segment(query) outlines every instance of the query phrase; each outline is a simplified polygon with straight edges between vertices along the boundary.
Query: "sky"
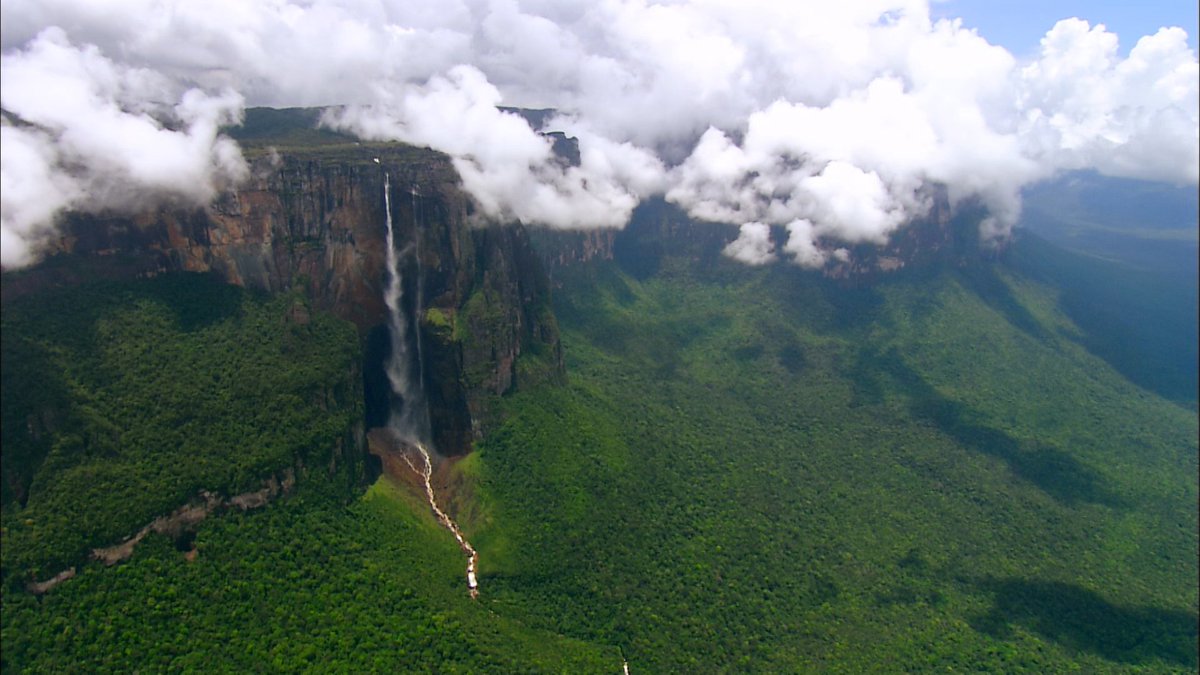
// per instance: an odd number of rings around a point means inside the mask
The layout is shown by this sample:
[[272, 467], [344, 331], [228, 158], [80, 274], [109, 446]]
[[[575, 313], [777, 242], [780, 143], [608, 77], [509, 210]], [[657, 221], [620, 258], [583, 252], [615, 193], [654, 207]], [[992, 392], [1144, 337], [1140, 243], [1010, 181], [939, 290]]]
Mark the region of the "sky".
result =
[[[845, 258], [849, 245], [880, 243], [928, 212], [938, 185], [953, 202], [981, 202], [991, 214], [979, 225], [986, 241], [1003, 240], [1020, 217], [1022, 188], [1075, 169], [1190, 186], [1200, 181], [1200, 69], [1195, 52], [1195, 9], [1179, 4], [1138, 4], [1140, 15], [1113, 3], [988, 3], [966, 0], [537, 0], [7, 0], [0, 7], [0, 264], [7, 270], [35, 263], [69, 212], [134, 211], [165, 202], [203, 205], [250, 175], [240, 149], [221, 130], [240, 121], [247, 106], [330, 106], [321, 123], [369, 140], [397, 140], [438, 150], [450, 157], [483, 217], [564, 229], [622, 228], [639, 201], [659, 195], [698, 219], [728, 224], [739, 236], [725, 253], [747, 265], [783, 261], [816, 269]], [[558, 162], [543, 131], [561, 130], [579, 139], [579, 166]], [[500, 105], [557, 109], [545, 129], [535, 129]]]
[[1197, 24], [1200, 19], [1200, 5], [1194, 0], [1145, 0], [1137, 2], [1125, 0], [955, 0], [945, 0], [931, 5], [935, 18], [961, 18], [965, 26], [976, 29], [992, 43], [1003, 46], [1019, 58], [1034, 57], [1047, 28], [1062, 19], [1076, 17], [1103, 24], [1111, 31], [1122, 37], [1120, 48], [1124, 55], [1134, 46], [1137, 37], [1152, 34], [1162, 27], [1179, 26], [1188, 31], [1188, 45], [1195, 51], [1197, 47]]

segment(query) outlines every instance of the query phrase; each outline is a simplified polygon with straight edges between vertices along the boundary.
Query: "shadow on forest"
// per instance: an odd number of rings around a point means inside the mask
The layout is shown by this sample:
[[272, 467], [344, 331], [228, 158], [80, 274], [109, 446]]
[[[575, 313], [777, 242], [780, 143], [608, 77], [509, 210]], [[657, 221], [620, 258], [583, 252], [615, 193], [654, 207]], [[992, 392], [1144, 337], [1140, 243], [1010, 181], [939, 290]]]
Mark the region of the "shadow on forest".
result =
[[990, 612], [971, 621], [974, 629], [999, 638], [1007, 637], [1013, 625], [1018, 625], [1060, 645], [1098, 655], [1108, 660], [1132, 664], [1140, 664], [1159, 659], [1194, 669], [1197, 665], [1198, 620], [1196, 615], [1189, 612], [1148, 607], [1123, 607], [1115, 605], [1089, 590], [1067, 583], [1018, 579], [991, 579], [980, 582], [979, 587], [994, 597]]
[[[113, 281], [100, 278], [82, 286], [67, 285], [5, 301], [3, 343], [5, 416], [3, 426], [4, 465], [0, 482], [0, 503], [26, 505], [33, 480], [49, 453], [53, 437], [73, 432], [80, 423], [70, 404], [72, 384], [67, 381], [62, 360], [64, 354], [90, 353], [105, 341], [96, 322], [114, 310], [145, 302], [165, 307], [181, 331], [195, 331], [240, 313], [245, 290], [226, 284], [211, 274], [175, 273], [137, 281]], [[58, 455], [66, 458], [69, 446], [63, 445]], [[93, 446], [91, 452], [100, 452], [102, 446]], [[88, 437], [81, 447], [96, 439]]]
[[[1184, 246], [1176, 246], [1174, 251], [1184, 259], [1170, 257], [1167, 251], [1151, 249], [1160, 260], [1159, 267], [1143, 269], [1113, 261], [1067, 251], [1027, 231], [1022, 231], [1012, 246], [1008, 264], [1020, 274], [1061, 290], [1059, 307], [1082, 332], [1067, 336], [1107, 363], [1133, 383], [1195, 410], [1198, 368], [1196, 255], [1194, 247], [1189, 254]], [[1164, 243], [1128, 238], [1131, 256]]]
[[879, 378], [884, 373], [893, 379], [902, 394], [908, 398], [911, 412], [914, 417], [933, 423], [941, 431], [965, 447], [1004, 460], [1016, 476], [1033, 484], [1056, 500], [1066, 504], [1084, 502], [1116, 507], [1123, 506], [1122, 500], [1104, 485], [1103, 477], [1062, 449], [1047, 444], [1019, 440], [1004, 431], [974, 422], [979, 416], [962, 403], [946, 398], [907, 365], [893, 348], [885, 353], [861, 351], [854, 371], [855, 399], [858, 404], [882, 402], [884, 385]]
[[1047, 338], [1049, 333], [1016, 297], [1009, 286], [996, 272], [992, 265], [976, 265], [964, 269], [960, 276], [965, 286], [987, 305], [1004, 316], [1009, 323], [1039, 341]]
[[139, 296], [152, 301], [160, 302], [170, 309], [175, 317], [177, 325], [183, 332], [191, 332], [219, 322], [240, 313], [244, 294], [253, 292], [225, 283], [214, 274], [202, 273], [178, 273], [162, 275], [145, 283], [129, 286], [129, 291], [135, 298]]

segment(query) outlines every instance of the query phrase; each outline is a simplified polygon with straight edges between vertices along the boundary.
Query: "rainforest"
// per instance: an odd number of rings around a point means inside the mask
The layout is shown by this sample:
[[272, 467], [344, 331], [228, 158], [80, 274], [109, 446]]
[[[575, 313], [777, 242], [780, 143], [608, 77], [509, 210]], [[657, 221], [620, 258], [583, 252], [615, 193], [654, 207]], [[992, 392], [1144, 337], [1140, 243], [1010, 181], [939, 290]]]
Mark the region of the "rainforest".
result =
[[[302, 275], [274, 293], [231, 285], [217, 272], [164, 271], [148, 277], [102, 278], [108, 262], [79, 250], [5, 277], [4, 326], [4, 670], [375, 670], [619, 672], [623, 663], [645, 672], [939, 670], [1119, 672], [1132, 669], [1186, 672], [1196, 669], [1197, 479], [1194, 322], [1155, 340], [1127, 340], [1112, 354], [1113, 338], [1143, 330], [1112, 318], [1128, 308], [1163, 326], [1195, 302], [1194, 275], [1157, 273], [1061, 246], [1024, 229], [1003, 252], [981, 253], [968, 210], [929, 230], [949, 234], [939, 255], [895, 272], [835, 279], [788, 265], [748, 267], [721, 254], [726, 238], [667, 204], [650, 203], [606, 246], [590, 252], [584, 235], [534, 232], [526, 265], [541, 275], [540, 337], [517, 355], [503, 390], [483, 357], [457, 376], [468, 395], [427, 397], [431, 408], [470, 398], [486, 430], [465, 452], [443, 446], [431, 479], [439, 501], [478, 553], [478, 598], [467, 592], [460, 546], [431, 509], [416, 471], [363, 437], [387, 416], [367, 411], [392, 348], [373, 346], [372, 331], [322, 308]], [[473, 230], [479, 254], [463, 291], [435, 311], [432, 282], [398, 311], [427, 342], [448, 348], [511, 342], [499, 326], [522, 314], [486, 281], [512, 260], [482, 243], [496, 234]], [[99, 555], [143, 529], [148, 531], [117, 561]], [[1183, 299], [1144, 303], [1159, 285], [1174, 283]], [[444, 366], [428, 365], [425, 387], [446, 389]], [[408, 197], [378, 219], [417, 217]], [[179, 519], [180, 507], [208, 503], [207, 518]], [[1144, 281], [1115, 288], [1094, 281], [1121, 273]], [[390, 149], [358, 146], [365, 158]]]
[[0, 19], [0, 673], [1198, 673], [1200, 659], [1200, 76], [1194, 10], [1176, 3], [1040, 3], [1014, 10], [972, 0], [604, 0], [215, 0], [3, 1]]

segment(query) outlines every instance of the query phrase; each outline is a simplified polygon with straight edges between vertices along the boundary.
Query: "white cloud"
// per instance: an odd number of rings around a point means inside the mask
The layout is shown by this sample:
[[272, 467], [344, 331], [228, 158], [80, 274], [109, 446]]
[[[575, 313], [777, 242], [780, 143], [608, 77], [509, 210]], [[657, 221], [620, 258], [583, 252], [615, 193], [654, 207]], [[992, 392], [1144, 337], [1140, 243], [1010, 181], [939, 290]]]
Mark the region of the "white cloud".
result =
[[765, 224], [752, 222], [743, 224], [740, 229], [738, 238], [726, 246], [723, 250], [724, 255], [749, 265], [762, 265], [777, 260], [770, 236], [770, 227]]
[[819, 247], [815, 239], [816, 235], [814, 226], [810, 221], [803, 219], [798, 219], [786, 225], [790, 237], [784, 247], [784, 251], [792, 256], [792, 261], [803, 267], [812, 268], [819, 268], [825, 264], [830, 254]]
[[519, 115], [498, 110], [502, 95], [479, 70], [471, 66], [455, 66], [446, 77], [434, 76], [424, 86], [382, 90], [379, 103], [369, 106], [351, 106], [328, 113], [323, 122], [370, 139], [394, 139], [434, 148], [451, 156], [465, 187], [488, 216], [499, 219], [515, 219], [569, 229], [623, 226], [641, 198], [655, 190], [661, 181], [662, 167], [653, 156], [626, 143], [616, 143], [579, 128], [581, 161], [579, 167], [565, 166], [554, 157], [550, 141], [533, 130]]
[[[48, 28], [33, 39], [26, 50], [5, 57], [0, 65], [0, 99], [6, 112], [13, 114], [24, 126], [5, 125], [2, 168], [4, 191], [0, 216], [3, 232], [5, 268], [33, 261], [37, 246], [52, 233], [56, 215], [65, 208], [130, 210], [146, 206], [148, 195], [169, 196], [201, 204], [211, 200], [222, 183], [240, 179], [248, 170], [235, 143], [217, 134], [220, 126], [241, 120], [242, 97], [232, 91], [211, 95], [192, 89], [177, 94], [174, 84], [153, 70], [123, 66], [103, 57], [95, 47], [76, 47], [59, 28]], [[162, 120], [171, 120], [178, 128], [167, 128]]]
[[9, 269], [27, 265], [35, 259], [36, 248], [50, 233], [49, 226], [57, 213], [75, 201], [81, 192], [77, 183], [65, 174], [55, 169], [56, 159], [51, 139], [37, 130], [13, 127], [6, 123], [0, 130], [0, 198], [0, 265]]
[[[0, 6], [0, 44], [4, 52], [3, 107], [38, 126], [12, 146], [43, 162], [20, 181], [42, 180], [50, 212], [113, 203], [112, 194], [174, 193], [185, 184], [194, 198], [240, 172], [237, 151], [215, 134], [216, 123], [236, 117], [242, 105], [347, 105], [331, 120], [368, 138], [396, 138], [449, 153], [485, 214], [560, 227], [620, 227], [640, 198], [661, 193], [698, 218], [740, 224], [784, 225], [807, 236], [793, 255], [811, 265], [832, 255], [820, 246], [882, 241], [928, 208], [926, 184], [945, 184], [953, 201], [978, 197], [992, 210], [986, 234], [1002, 238], [1019, 215], [1021, 187], [1064, 170], [1091, 168], [1107, 174], [1195, 184], [1200, 178], [1200, 69], [1181, 29], [1162, 29], [1120, 58], [1115, 35], [1078, 19], [1062, 21], [1048, 31], [1038, 58], [1025, 64], [957, 21], [931, 21], [927, 0], [860, 0], [852, 2], [737, 0], [656, 1], [652, 0], [275, 0], [253, 4], [238, 0], [10, 0]], [[559, 109], [552, 126], [579, 138], [581, 166], [567, 168], [553, 158], [548, 142], [517, 117], [493, 109], [498, 104]], [[20, 220], [29, 246], [36, 246], [34, 208], [5, 198], [5, 242], [13, 240]], [[5, 159], [6, 181], [16, 182], [17, 154]]]
[[1188, 48], [1184, 30], [1166, 27], [1154, 35], [1141, 38], [1124, 61], [1117, 57], [1117, 36], [1077, 18], [1058, 22], [1042, 41], [1041, 57], [1020, 72], [1025, 120], [1020, 133], [1026, 153], [1055, 169], [1092, 168], [1108, 175], [1195, 184], [1200, 178], [1200, 135], [1196, 134], [1200, 113], [1200, 72], [1195, 53]]

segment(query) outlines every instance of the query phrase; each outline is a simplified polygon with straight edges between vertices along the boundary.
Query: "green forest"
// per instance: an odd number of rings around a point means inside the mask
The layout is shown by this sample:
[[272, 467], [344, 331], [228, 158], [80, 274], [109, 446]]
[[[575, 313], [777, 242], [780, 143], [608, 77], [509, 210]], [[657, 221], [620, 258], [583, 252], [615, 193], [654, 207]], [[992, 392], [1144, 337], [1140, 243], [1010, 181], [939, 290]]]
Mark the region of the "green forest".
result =
[[1193, 671], [1196, 667], [1196, 419], [1194, 413], [1135, 388], [1078, 343], [1077, 328], [1057, 310], [1055, 293], [1000, 266], [918, 273], [866, 288], [845, 289], [791, 269], [749, 270], [723, 264], [712, 270], [669, 258], [655, 276], [641, 281], [605, 268], [566, 282], [559, 298], [571, 386], [514, 396], [510, 424], [485, 442], [477, 461], [492, 513], [477, 537], [488, 593], [537, 622], [623, 646], [631, 661], [651, 672], [955, 671], [1038, 672]]
[[[331, 449], [361, 415], [353, 372], [360, 349], [352, 326], [305, 307], [306, 324], [291, 321], [299, 296], [262, 297], [194, 275], [72, 289], [4, 309], [4, 521], [3, 670], [7, 672], [620, 672], [623, 658], [632, 672], [1195, 672], [1197, 668], [1197, 421], [1194, 406], [1132, 382], [1093, 340], [1099, 322], [1041, 273], [1036, 244], [999, 260], [905, 271], [869, 284], [836, 283], [789, 265], [759, 268], [666, 255], [651, 273], [603, 261], [555, 271], [555, 306], [567, 364], [567, 382], [524, 387], [502, 400], [504, 423], [457, 464], [452, 509], [480, 555], [480, 598], [466, 596], [460, 551], [413, 488], [381, 478], [363, 487], [361, 467], [347, 460], [327, 471]], [[129, 561], [111, 568], [85, 559], [87, 548], [114, 543], [206, 489], [228, 493], [256, 487], [266, 474], [298, 461], [311, 468], [294, 493], [255, 511], [224, 510], [199, 525], [191, 561], [173, 540], [150, 534]], [[38, 445], [11, 447], [8, 430], [46, 407], [62, 411]], [[41, 597], [21, 589], [30, 575], [42, 580], [70, 563], [80, 574]]]
[[3, 574], [6, 590], [25, 577], [48, 577], [80, 559], [90, 547], [110, 545], [193, 498], [203, 489], [228, 495], [259, 488], [264, 479], [285, 466], [322, 466], [362, 416], [357, 338], [354, 327], [326, 315], [311, 316], [302, 298], [292, 295], [256, 296], [201, 275], [179, 275], [138, 282], [105, 282], [35, 294], [5, 304], [3, 316]]

